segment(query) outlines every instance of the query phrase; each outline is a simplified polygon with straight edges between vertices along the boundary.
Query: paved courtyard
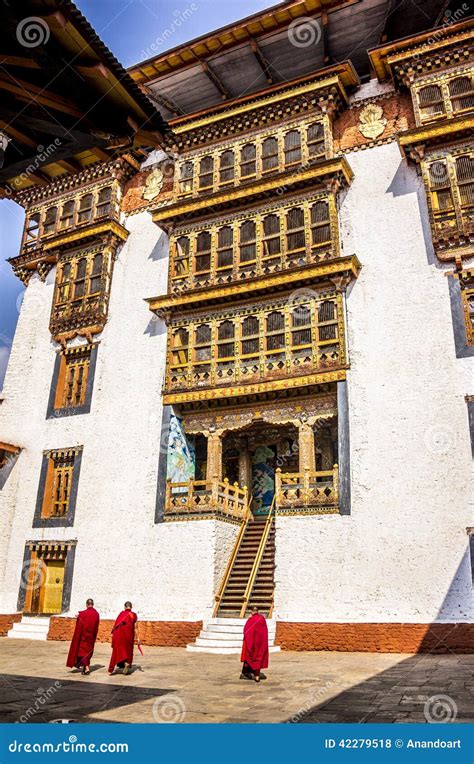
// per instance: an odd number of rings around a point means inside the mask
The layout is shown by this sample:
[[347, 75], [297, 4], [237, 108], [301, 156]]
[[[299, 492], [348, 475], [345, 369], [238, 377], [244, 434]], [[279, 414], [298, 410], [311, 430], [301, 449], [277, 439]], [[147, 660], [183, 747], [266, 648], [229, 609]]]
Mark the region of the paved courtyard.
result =
[[314, 652], [287, 652], [271, 655], [266, 680], [259, 684], [239, 679], [239, 656], [217, 656], [189, 653], [179, 648], [144, 648], [145, 656], [135, 655], [137, 663], [131, 675], [109, 677], [107, 671], [110, 647], [99, 643], [94, 654], [91, 676], [87, 678], [64, 667], [69, 643], [15, 640], [0, 638], [0, 722], [43, 722], [67, 718], [75, 721], [96, 722], [425, 722], [429, 720], [474, 722], [474, 655], [415, 655]]

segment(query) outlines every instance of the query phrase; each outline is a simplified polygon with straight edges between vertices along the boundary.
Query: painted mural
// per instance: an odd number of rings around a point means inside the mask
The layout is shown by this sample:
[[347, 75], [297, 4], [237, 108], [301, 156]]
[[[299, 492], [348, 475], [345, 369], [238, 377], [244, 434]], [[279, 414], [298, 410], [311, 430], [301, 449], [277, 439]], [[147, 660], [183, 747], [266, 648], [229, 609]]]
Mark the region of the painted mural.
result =
[[257, 447], [252, 455], [252, 478], [253, 500], [253, 511], [258, 514], [263, 513], [268, 513], [272, 503], [275, 491], [275, 461], [276, 455], [275, 450], [266, 445]]
[[195, 451], [194, 444], [187, 438], [182, 425], [182, 420], [174, 414], [171, 414], [169, 425], [168, 454], [167, 457], [167, 478], [173, 482], [186, 482], [195, 478]]

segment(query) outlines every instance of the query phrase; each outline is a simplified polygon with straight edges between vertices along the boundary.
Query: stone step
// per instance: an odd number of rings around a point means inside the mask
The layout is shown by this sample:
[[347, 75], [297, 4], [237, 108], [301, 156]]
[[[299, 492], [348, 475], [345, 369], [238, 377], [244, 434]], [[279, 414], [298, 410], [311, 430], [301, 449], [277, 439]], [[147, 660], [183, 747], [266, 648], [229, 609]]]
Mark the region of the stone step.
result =
[[18, 639], [28, 639], [42, 641], [46, 641], [49, 630], [50, 618], [38, 618], [23, 616], [21, 622], [15, 622], [7, 634], [7, 638]]

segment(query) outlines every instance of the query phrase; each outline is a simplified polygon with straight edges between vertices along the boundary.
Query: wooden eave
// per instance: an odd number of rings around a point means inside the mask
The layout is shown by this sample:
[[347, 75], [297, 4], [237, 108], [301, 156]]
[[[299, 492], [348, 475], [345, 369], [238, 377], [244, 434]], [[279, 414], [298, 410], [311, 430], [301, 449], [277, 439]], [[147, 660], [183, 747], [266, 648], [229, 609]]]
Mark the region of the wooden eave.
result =
[[353, 178], [353, 173], [345, 157], [326, 160], [306, 168], [255, 180], [247, 184], [243, 184], [207, 195], [184, 199], [156, 209], [152, 215], [153, 222], [164, 227], [172, 223], [176, 224], [183, 220], [214, 214], [229, 207], [237, 207], [241, 205], [247, 205], [268, 195], [283, 187], [288, 191], [291, 185], [291, 191], [321, 183], [327, 178], [338, 178], [343, 185], [350, 185]]
[[337, 258], [330, 261], [292, 268], [269, 275], [258, 276], [252, 279], [223, 285], [216, 285], [206, 288], [189, 290], [180, 294], [171, 294], [147, 299], [151, 311], [161, 315], [173, 315], [224, 302], [242, 301], [243, 294], [250, 295], [254, 298], [269, 293], [273, 293], [297, 288], [308, 282], [327, 281], [336, 276], [349, 277], [351, 280], [357, 278], [361, 268], [361, 264], [356, 255]]
[[16, 445], [14, 445], [4, 442], [0, 442], [0, 451], [6, 451], [13, 454], [17, 454], [21, 452], [21, 447]]
[[413, 128], [398, 135], [398, 143], [403, 156], [410, 158], [410, 152], [418, 146], [434, 146], [447, 144], [465, 138], [472, 138], [474, 129], [474, 113], [457, 118], [441, 120], [432, 124]]

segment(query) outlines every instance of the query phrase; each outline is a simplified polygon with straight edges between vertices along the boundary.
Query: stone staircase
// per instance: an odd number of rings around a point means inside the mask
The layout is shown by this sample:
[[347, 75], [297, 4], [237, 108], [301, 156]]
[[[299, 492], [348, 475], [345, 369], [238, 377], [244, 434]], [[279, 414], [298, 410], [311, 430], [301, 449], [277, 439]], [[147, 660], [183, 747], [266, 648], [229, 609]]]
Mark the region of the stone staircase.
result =
[[45, 641], [47, 638], [50, 622], [50, 618], [46, 617], [42, 617], [22, 616], [21, 621], [14, 623], [12, 628], [7, 632], [7, 638], [20, 639], [41, 640]]
[[[231, 654], [240, 655], [242, 647], [243, 637], [243, 630], [246, 619], [222, 617], [216, 617], [204, 624], [199, 636], [193, 644], [187, 644], [187, 651], [216, 654]], [[269, 638], [270, 652], [276, 652], [280, 651], [280, 647], [274, 645], [276, 626], [276, 622], [268, 619], [267, 623], [269, 632]]]

